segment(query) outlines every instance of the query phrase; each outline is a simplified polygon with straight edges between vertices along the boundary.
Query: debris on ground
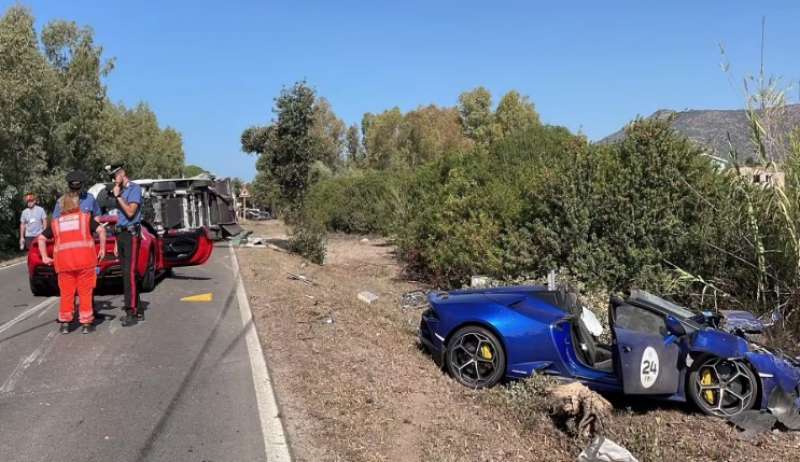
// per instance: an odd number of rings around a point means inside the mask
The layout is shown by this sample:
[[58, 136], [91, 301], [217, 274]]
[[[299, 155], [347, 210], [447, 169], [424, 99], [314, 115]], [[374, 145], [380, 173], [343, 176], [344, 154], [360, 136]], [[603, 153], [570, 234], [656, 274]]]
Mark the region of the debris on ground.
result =
[[275, 238], [264, 236], [252, 236], [252, 231], [247, 231], [242, 233], [241, 233], [235, 237], [230, 239], [231, 245], [236, 247], [257, 248], [268, 248], [272, 250], [284, 253], [288, 253], [289, 251], [271, 242], [275, 240]]
[[484, 288], [489, 287], [490, 283], [490, 278], [483, 276], [472, 276], [470, 282], [470, 287], [475, 288]]
[[315, 285], [314, 281], [313, 281], [305, 276], [289, 272], [287, 272], [288, 276], [288, 279], [300, 281], [310, 285]]
[[424, 308], [428, 306], [427, 292], [419, 290], [407, 292], [401, 295], [400, 302], [400, 307], [404, 310], [412, 310]]
[[371, 304], [378, 300], [379, 296], [375, 294], [368, 291], [361, 291], [360, 293], [359, 291], [357, 298], [361, 301], [368, 304]]
[[280, 247], [274, 244], [270, 243], [269, 243], [265, 246], [268, 248], [275, 251], [286, 253], [288, 252], [287, 250]]
[[729, 418], [728, 421], [743, 431], [738, 435], [738, 439], [750, 439], [759, 434], [771, 431], [779, 424], [777, 428], [792, 431], [800, 430], [800, 411], [797, 407], [795, 394], [784, 391], [777, 386], [770, 394], [768, 401], [767, 410], [759, 410], [753, 409], [744, 411]]
[[739, 429], [744, 431], [737, 436], [741, 439], [750, 439], [757, 435], [771, 430], [777, 421], [776, 417], [770, 413], [761, 410], [750, 409], [741, 412], [727, 419]]
[[359, 241], [362, 243], [368, 243], [369, 241], [369, 239], [367, 238], [363, 238]]
[[601, 432], [604, 424], [611, 419], [612, 406], [608, 400], [579, 382], [573, 382], [550, 389], [548, 393], [555, 401], [552, 406], [551, 412], [556, 420], [561, 422], [568, 432], [578, 436], [591, 437]]
[[609, 439], [600, 436], [595, 438], [589, 446], [581, 452], [578, 458], [578, 462], [638, 462], [638, 460], [626, 449]]
[[247, 243], [248, 242], [248, 238], [252, 233], [253, 232], [249, 230], [244, 232], [243, 232], [230, 239], [231, 245], [236, 246], [241, 246]]

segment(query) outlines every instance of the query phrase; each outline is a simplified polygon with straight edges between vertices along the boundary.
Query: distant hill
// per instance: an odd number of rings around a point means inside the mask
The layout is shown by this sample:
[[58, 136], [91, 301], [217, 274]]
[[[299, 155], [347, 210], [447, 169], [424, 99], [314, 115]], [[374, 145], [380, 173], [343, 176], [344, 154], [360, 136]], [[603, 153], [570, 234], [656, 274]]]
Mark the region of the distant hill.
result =
[[[728, 135], [732, 144], [742, 161], [753, 155], [753, 148], [751, 140], [749, 124], [744, 110], [690, 110], [678, 112], [669, 110], [659, 110], [647, 118], [667, 118], [674, 115], [672, 126], [675, 130], [701, 145], [711, 154], [725, 159], [729, 158], [730, 149]], [[786, 132], [800, 126], [800, 104], [788, 105], [784, 108], [786, 112], [782, 129]], [[625, 137], [624, 128], [598, 141], [601, 144], [617, 142]]]

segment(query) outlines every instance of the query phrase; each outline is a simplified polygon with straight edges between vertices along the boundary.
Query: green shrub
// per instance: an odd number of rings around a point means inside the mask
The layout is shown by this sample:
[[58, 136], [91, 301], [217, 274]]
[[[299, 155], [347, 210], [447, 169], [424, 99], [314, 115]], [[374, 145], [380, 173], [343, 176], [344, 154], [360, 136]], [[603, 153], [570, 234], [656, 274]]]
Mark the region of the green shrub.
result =
[[402, 173], [386, 171], [352, 171], [344, 175], [322, 180], [314, 185], [305, 200], [305, 212], [319, 220], [329, 230], [350, 233], [377, 233], [386, 234], [390, 232], [394, 217], [397, 189]]
[[[752, 309], [756, 300], [766, 309], [764, 293], [775, 281], [794, 282], [800, 279], [797, 226], [800, 167], [790, 170], [784, 199], [775, 195], [782, 191], [754, 186], [734, 173], [719, 171], [694, 143], [670, 130], [668, 120], [637, 120], [629, 126], [625, 140], [612, 145], [594, 145], [560, 127], [538, 126], [466, 152], [448, 152], [412, 171], [357, 171], [318, 182], [307, 195], [304, 212], [332, 231], [391, 234], [410, 273], [441, 286], [460, 286], [476, 273], [503, 279], [541, 276], [553, 269], [563, 269], [576, 276], [584, 286], [619, 291], [635, 286], [663, 293], [686, 294], [692, 287], [709, 296], [708, 287], [732, 304], [734, 299]], [[700, 302], [684, 296], [683, 301]]]
[[299, 223], [293, 228], [289, 241], [290, 250], [301, 255], [314, 263], [323, 264], [326, 253], [326, 247], [327, 241], [325, 228], [320, 222], [310, 219], [306, 219]]
[[400, 251], [412, 270], [445, 285], [460, 285], [473, 274], [486, 274], [500, 278], [543, 274], [551, 269], [568, 268], [590, 285], [619, 289], [635, 284], [663, 288], [672, 277], [669, 262], [688, 263], [690, 267], [704, 267], [696, 255], [709, 228], [719, 226], [705, 210], [702, 198], [721, 196], [725, 179], [717, 174], [710, 162], [687, 140], [674, 134], [664, 122], [638, 121], [632, 125], [624, 142], [611, 146], [595, 146], [559, 127], [538, 127], [495, 144], [486, 151], [450, 155], [420, 170], [406, 188], [404, 214], [396, 231]]

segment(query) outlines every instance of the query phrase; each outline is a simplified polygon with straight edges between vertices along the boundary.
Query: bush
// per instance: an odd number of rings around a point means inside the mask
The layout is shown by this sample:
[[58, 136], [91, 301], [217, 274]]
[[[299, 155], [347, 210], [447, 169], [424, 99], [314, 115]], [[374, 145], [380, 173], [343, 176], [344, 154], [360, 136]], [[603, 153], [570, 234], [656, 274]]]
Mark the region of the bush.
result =
[[634, 284], [662, 288], [671, 278], [669, 261], [695, 268], [704, 266], [697, 253], [710, 227], [720, 227], [706, 211], [702, 201], [722, 195], [724, 178], [718, 175], [711, 163], [687, 140], [674, 134], [663, 121], [638, 121], [630, 127], [626, 141], [612, 146], [595, 146], [559, 127], [538, 127], [491, 146], [488, 150], [447, 156], [419, 171], [407, 187], [405, 213], [396, 232], [401, 253], [412, 269], [444, 285], [460, 285], [473, 274], [486, 274], [498, 278], [545, 274], [550, 269], [568, 268], [590, 285], [618, 289]]
[[[410, 272], [439, 286], [460, 286], [474, 273], [501, 279], [542, 276], [552, 269], [566, 270], [587, 288], [617, 291], [636, 286], [662, 293], [689, 293], [690, 285], [703, 293], [716, 293], [751, 310], [759, 302], [766, 310], [765, 293], [775, 281], [800, 281], [798, 232], [800, 167], [792, 169], [790, 158], [786, 198], [777, 197], [779, 190], [754, 186], [734, 173], [720, 172], [694, 143], [675, 133], [665, 120], [637, 120], [629, 126], [625, 140], [613, 145], [594, 145], [560, 127], [538, 126], [469, 151], [443, 154], [412, 172], [382, 171], [354, 172], [319, 182], [308, 195], [304, 212], [332, 231], [391, 234]], [[681, 301], [700, 302], [685, 295]]]
[[397, 199], [398, 185], [403, 174], [399, 172], [370, 171], [352, 171], [340, 176], [322, 180], [313, 186], [305, 200], [305, 213], [319, 221], [329, 230], [350, 233], [375, 233], [386, 234], [391, 231]]
[[320, 222], [307, 218], [293, 228], [289, 241], [289, 246], [291, 251], [299, 254], [316, 264], [323, 264], [326, 253], [326, 234], [324, 226]]

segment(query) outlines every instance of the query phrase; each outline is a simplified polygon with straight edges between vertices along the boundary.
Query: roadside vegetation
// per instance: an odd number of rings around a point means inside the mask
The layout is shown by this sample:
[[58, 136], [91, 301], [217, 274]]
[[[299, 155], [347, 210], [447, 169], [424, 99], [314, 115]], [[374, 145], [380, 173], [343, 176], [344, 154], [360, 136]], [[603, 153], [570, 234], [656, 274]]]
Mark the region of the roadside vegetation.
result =
[[[731, 152], [725, 166], [697, 145], [670, 129], [670, 119], [636, 119], [626, 129], [625, 139], [613, 144], [597, 145], [566, 129], [541, 124], [532, 102], [517, 92], [508, 92], [495, 107], [489, 92], [482, 87], [461, 94], [457, 107], [425, 106], [403, 114], [397, 107], [378, 114], [364, 114], [359, 142], [332, 113], [330, 106], [303, 82], [284, 90], [276, 100], [275, 121], [266, 127], [248, 129], [243, 135], [244, 150], [259, 154], [258, 173], [254, 188], [270, 202], [281, 204], [288, 222], [301, 234], [299, 252], [308, 247], [319, 262], [325, 236], [320, 230], [390, 236], [409, 274], [440, 287], [459, 287], [476, 273], [506, 280], [539, 277], [554, 269], [589, 288], [621, 292], [635, 286], [672, 296], [695, 307], [748, 309], [763, 313], [779, 306], [790, 321], [798, 303], [795, 292], [800, 278], [800, 139], [778, 121], [786, 99], [776, 81], [761, 77], [750, 80], [747, 116], [751, 123], [752, 152]], [[746, 161], [786, 172], [786, 185], [760, 186], [739, 174], [739, 165]], [[321, 147], [340, 146], [339, 158]], [[298, 107], [306, 108], [302, 120], [293, 117]]]
[[19, 215], [23, 207], [22, 197], [28, 193], [36, 193], [44, 207], [50, 211], [58, 195], [65, 188], [64, 177], [69, 170], [81, 169], [89, 175], [91, 181], [101, 180], [102, 165], [112, 162], [124, 161], [133, 176], [155, 178], [180, 175], [185, 164], [181, 134], [170, 128], [161, 128], [155, 114], [144, 102], [130, 107], [110, 101], [104, 81], [114, 67], [114, 59], [105, 56], [101, 45], [95, 43], [92, 29], [69, 21], [55, 20], [36, 31], [31, 11], [21, 6], [11, 6], [0, 18], [0, 254], [15, 252]]

